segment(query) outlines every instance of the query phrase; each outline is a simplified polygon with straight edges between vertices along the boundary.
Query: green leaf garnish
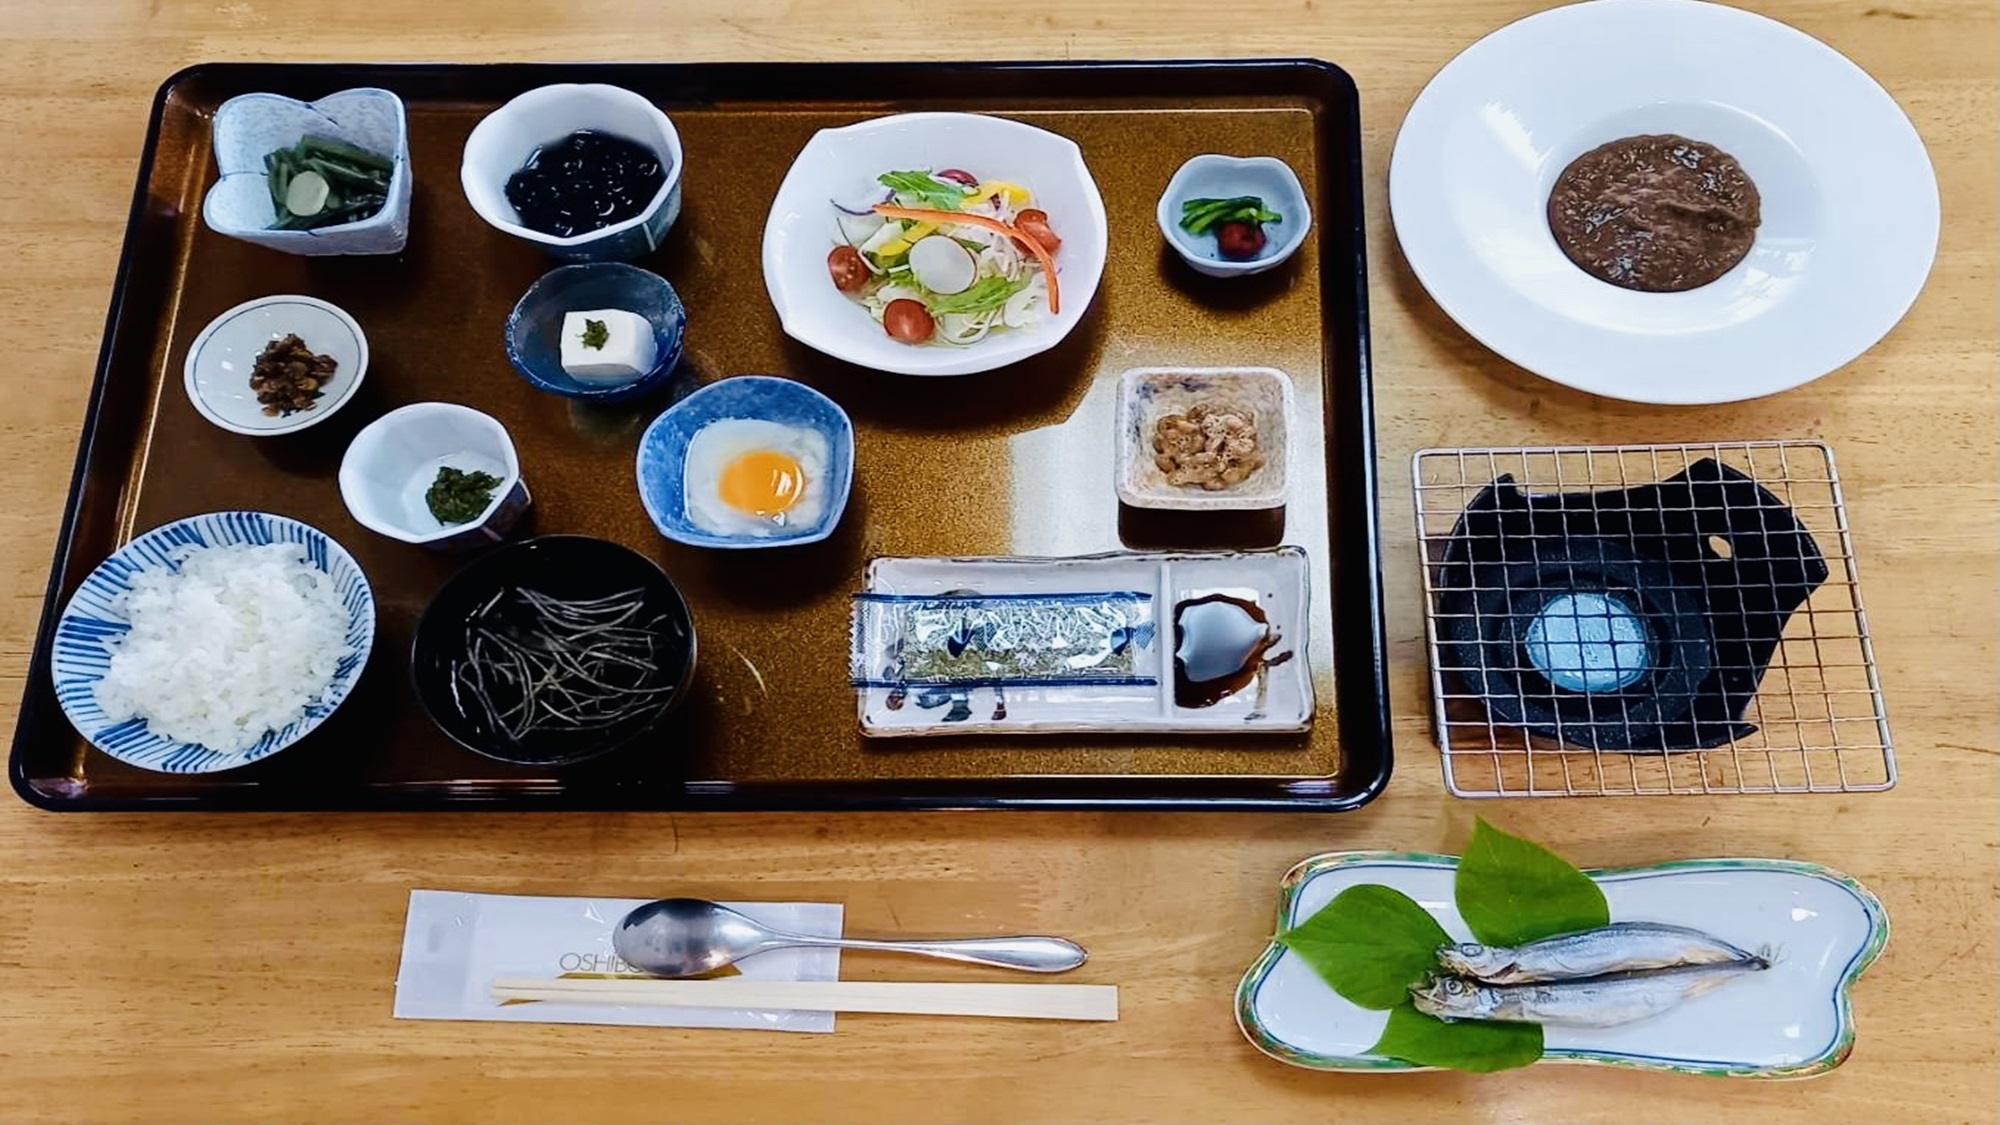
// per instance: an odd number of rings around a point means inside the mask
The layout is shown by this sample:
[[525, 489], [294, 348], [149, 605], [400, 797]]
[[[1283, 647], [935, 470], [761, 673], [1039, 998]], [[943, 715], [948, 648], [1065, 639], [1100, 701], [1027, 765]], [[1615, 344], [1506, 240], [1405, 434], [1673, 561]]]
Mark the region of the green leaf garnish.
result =
[[1026, 279], [1015, 281], [996, 275], [983, 278], [959, 293], [932, 297], [928, 302], [928, 311], [934, 316], [953, 314], [973, 315], [1000, 309], [1015, 295], [1025, 289], [1029, 283]]
[[1350, 887], [1305, 922], [1279, 935], [1277, 940], [1305, 960], [1338, 993], [1359, 1006], [1377, 1010], [1390, 1009], [1409, 1001], [1409, 989], [1437, 967], [1436, 949], [1452, 940], [1433, 917], [1406, 894], [1384, 885], [1366, 884]]
[[939, 180], [926, 171], [890, 171], [879, 176], [878, 181], [898, 194], [899, 200], [907, 206], [918, 204], [936, 210], [959, 211], [971, 190], [962, 186]]
[[1508, 946], [1557, 935], [1609, 925], [1608, 906], [1601, 890], [1587, 875], [1545, 848], [1492, 827], [1481, 818], [1461, 859], [1454, 884], [1456, 904], [1472, 934], [1487, 945]]
[[1544, 1051], [1544, 1030], [1539, 1024], [1484, 1021], [1445, 1021], [1423, 1014], [1407, 1002], [1392, 1009], [1385, 1030], [1369, 1053], [1399, 1059], [1418, 1065], [1441, 1067], [1473, 1073], [1486, 1073], [1530, 1065], [1541, 1058]]
[[593, 319], [586, 319], [584, 323], [584, 330], [581, 336], [581, 342], [584, 347], [598, 350], [602, 350], [608, 341], [609, 334], [607, 325], [604, 321]]

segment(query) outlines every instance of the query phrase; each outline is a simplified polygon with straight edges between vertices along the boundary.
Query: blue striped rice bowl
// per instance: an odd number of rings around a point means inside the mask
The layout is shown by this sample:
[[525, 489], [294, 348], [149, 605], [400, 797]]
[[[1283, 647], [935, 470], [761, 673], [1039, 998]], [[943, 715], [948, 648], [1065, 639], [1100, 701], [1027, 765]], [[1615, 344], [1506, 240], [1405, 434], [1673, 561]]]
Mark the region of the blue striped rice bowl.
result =
[[[55, 691], [67, 718], [91, 744], [120, 761], [146, 769], [170, 773], [205, 773], [239, 767], [275, 754], [311, 732], [345, 700], [367, 661], [375, 631], [376, 609], [372, 590], [358, 563], [335, 540], [309, 525], [281, 516], [252, 511], [226, 511], [195, 516], [165, 524], [138, 537], [100, 564], [73, 594], [58, 623], [52, 660]], [[175, 569], [170, 556], [184, 547], [252, 546], [291, 542], [304, 546], [307, 562], [331, 577], [348, 618], [344, 641], [353, 653], [339, 661], [332, 682], [295, 723], [267, 732], [252, 748], [239, 754], [226, 754], [195, 743], [173, 741], [153, 733], [141, 717], [114, 723], [99, 705], [94, 689], [111, 662], [107, 640], [123, 635], [129, 626], [114, 605], [130, 589], [133, 576], [143, 571]]]

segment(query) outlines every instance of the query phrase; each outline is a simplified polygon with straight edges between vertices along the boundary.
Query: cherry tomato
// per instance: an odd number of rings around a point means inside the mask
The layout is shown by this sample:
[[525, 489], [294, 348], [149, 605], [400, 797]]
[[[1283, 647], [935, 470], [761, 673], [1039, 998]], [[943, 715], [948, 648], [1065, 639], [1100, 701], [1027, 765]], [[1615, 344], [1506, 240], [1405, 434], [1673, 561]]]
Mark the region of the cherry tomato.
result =
[[1052, 255], [1060, 249], [1062, 241], [1049, 224], [1047, 213], [1039, 209], [1030, 208], [1020, 211], [1013, 222], [1016, 228], [1039, 244]]
[[827, 265], [833, 281], [837, 288], [844, 292], [855, 292], [864, 287], [870, 278], [871, 274], [860, 252], [854, 246], [842, 244], [834, 247], [828, 256]]
[[977, 187], [979, 182], [977, 178], [967, 171], [956, 168], [949, 168], [934, 173], [936, 178], [960, 184], [967, 187]]
[[1265, 246], [1266, 237], [1257, 223], [1242, 221], [1222, 223], [1216, 230], [1218, 250], [1223, 257], [1234, 260], [1248, 260], [1257, 256]]
[[891, 337], [906, 344], [921, 344], [931, 339], [935, 329], [934, 320], [920, 301], [905, 298], [890, 302], [885, 308], [883, 322], [885, 329]]

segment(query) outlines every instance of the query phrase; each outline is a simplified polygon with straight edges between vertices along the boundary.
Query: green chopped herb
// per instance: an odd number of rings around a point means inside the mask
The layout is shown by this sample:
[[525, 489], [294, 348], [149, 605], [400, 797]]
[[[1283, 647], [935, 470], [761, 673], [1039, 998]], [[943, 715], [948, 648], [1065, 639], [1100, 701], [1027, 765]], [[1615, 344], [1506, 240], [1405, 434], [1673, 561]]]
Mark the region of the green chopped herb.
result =
[[932, 297], [928, 302], [928, 310], [934, 317], [949, 314], [977, 314], [1000, 309], [1014, 296], [1026, 288], [1030, 282], [1026, 279], [1015, 281], [997, 275], [983, 278], [959, 293]]
[[951, 211], [961, 211], [965, 200], [974, 190], [958, 184], [940, 180], [927, 171], [889, 171], [878, 177], [879, 182], [897, 193], [900, 202], [907, 206], [919, 205], [933, 209]]
[[495, 488], [501, 483], [500, 479], [481, 471], [466, 472], [449, 466], [443, 466], [425, 495], [426, 504], [434, 517], [444, 524], [462, 524], [477, 518], [485, 509]]
[[602, 351], [608, 341], [609, 336], [608, 327], [604, 321], [586, 318], [581, 340], [583, 347]]
[[1280, 221], [1282, 216], [1265, 208], [1261, 197], [1243, 196], [1227, 199], [1198, 198], [1183, 202], [1180, 226], [1191, 234], [1200, 235], [1223, 223], [1230, 222], [1268, 223]]

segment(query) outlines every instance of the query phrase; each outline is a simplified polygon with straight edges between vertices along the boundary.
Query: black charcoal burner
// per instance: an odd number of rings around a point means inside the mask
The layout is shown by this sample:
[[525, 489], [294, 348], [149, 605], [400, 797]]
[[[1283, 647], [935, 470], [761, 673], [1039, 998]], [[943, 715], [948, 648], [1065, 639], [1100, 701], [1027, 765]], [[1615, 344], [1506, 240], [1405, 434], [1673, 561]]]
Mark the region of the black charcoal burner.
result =
[[1530, 495], [1504, 474], [1472, 499], [1454, 529], [1438, 572], [1437, 623], [1445, 665], [1498, 721], [1576, 746], [1621, 752], [1711, 749], [1756, 731], [1743, 717], [1792, 615], [1829, 575], [1819, 547], [1782, 500], [1741, 472], [1714, 459], [1703, 459], [1661, 482], [1624, 490]]

